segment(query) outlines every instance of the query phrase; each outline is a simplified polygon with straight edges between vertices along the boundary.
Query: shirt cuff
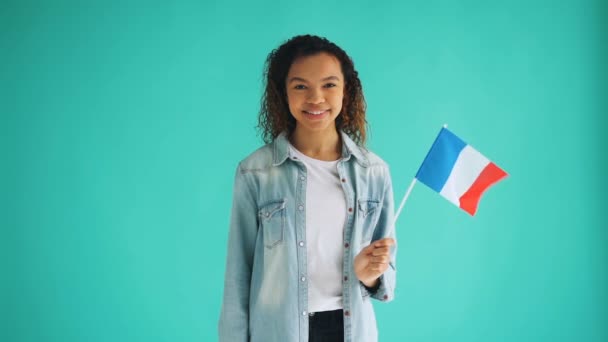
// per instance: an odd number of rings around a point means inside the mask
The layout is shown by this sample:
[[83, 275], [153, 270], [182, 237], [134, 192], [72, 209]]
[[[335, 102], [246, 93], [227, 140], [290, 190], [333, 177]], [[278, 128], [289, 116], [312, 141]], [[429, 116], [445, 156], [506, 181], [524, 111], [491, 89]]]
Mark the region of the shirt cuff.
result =
[[366, 289], [369, 294], [373, 295], [377, 292], [381, 285], [381, 278], [383, 277], [379, 277], [377, 283], [376, 281], [376, 285], [372, 287], [368, 287], [364, 284], [361, 282], [360, 282], [362, 286]]

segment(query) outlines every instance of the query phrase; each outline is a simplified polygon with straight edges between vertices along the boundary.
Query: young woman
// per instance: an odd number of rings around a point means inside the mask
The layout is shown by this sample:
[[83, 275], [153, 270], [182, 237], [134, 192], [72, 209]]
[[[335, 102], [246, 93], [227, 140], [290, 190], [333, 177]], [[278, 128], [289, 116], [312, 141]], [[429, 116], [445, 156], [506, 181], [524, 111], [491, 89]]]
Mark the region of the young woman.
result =
[[228, 246], [223, 303], [219, 325], [219, 341], [284, 342], [331, 341], [377, 341], [377, 329], [371, 298], [386, 301], [392, 300], [395, 286], [395, 245], [393, 223], [393, 195], [390, 175], [386, 163], [364, 147], [366, 135], [365, 104], [361, 84], [351, 58], [340, 48], [325, 38], [306, 35], [293, 37], [268, 55], [265, 71], [265, 87], [259, 119], [265, 145], [240, 162], [236, 171]]

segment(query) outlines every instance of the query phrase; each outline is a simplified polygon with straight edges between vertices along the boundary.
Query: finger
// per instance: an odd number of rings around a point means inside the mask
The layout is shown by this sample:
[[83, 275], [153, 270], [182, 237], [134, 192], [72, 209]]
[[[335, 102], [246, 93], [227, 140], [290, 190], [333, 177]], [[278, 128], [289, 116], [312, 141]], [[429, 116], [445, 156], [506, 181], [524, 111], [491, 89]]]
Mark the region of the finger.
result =
[[378, 248], [379, 247], [391, 246], [395, 244], [396, 243], [394, 239], [389, 237], [390, 238], [385, 238], [377, 240], [373, 242], [373, 245]]
[[371, 258], [371, 262], [374, 263], [388, 263], [389, 258], [388, 257], [388, 256], [383, 255], [381, 256], [374, 256]]
[[373, 263], [369, 265], [371, 270], [379, 272], [381, 274], [385, 272], [388, 267], [388, 264], [378, 263]]
[[388, 247], [383, 247], [379, 248], [375, 248], [372, 252], [372, 255], [375, 256], [385, 255], [389, 255], [390, 251], [390, 248]]
[[378, 265], [383, 265], [381, 266], [388, 265], [388, 261], [384, 262], [371, 262], [369, 265], [373, 266]]
[[371, 255], [375, 248], [375, 247], [372, 243], [362, 249], [361, 252], [362, 252], [367, 255]]

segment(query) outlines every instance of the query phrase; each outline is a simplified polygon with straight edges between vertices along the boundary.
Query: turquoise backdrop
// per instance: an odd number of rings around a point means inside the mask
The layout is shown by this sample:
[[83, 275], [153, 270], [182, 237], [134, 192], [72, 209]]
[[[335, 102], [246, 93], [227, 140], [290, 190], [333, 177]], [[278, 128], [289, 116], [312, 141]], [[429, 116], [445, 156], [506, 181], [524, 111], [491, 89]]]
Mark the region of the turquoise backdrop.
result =
[[416, 186], [397, 225], [399, 246], [397, 298], [389, 304], [375, 303], [381, 341], [608, 341], [608, 302], [607, 137], [607, 2], [586, 0], [488, 1], [158, 1], [6, 1], [0, 3], [0, 135], [2, 203], [0, 309], [0, 341], [214, 341], [220, 308], [233, 177], [236, 163], [261, 144], [255, 129], [260, 96], [263, 63], [268, 52], [293, 35], [311, 33], [326, 36], [344, 48], [354, 59], [364, 86], [371, 129], [370, 147], [391, 165], [396, 201], [400, 200], [442, 124], [447, 123], [451, 129], [511, 174], [485, 194], [476, 217], [470, 217], [420, 183]]

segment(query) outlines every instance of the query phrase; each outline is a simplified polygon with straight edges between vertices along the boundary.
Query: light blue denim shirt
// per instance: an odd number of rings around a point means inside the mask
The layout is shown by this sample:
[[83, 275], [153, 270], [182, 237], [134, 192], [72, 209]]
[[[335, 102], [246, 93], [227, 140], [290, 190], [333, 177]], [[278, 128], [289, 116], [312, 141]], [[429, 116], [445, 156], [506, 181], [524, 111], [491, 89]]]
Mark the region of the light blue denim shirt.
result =
[[[291, 154], [287, 138], [284, 132], [271, 143], [262, 147], [240, 162], [235, 177], [226, 266], [223, 300], [219, 323], [219, 340], [225, 342], [308, 342], [308, 286], [306, 236], [306, 192], [307, 170], [304, 164]], [[395, 269], [396, 245], [391, 248], [389, 268], [380, 278], [381, 285], [375, 293], [370, 294], [354, 274], [353, 261], [358, 252], [372, 241], [386, 237], [396, 237], [393, 225], [394, 205], [391, 179], [387, 164], [373, 153], [355, 144], [345, 133], [341, 132], [342, 142], [342, 156], [337, 166], [346, 201], [347, 210], [343, 236], [343, 300], [345, 341], [373, 342], [378, 340], [377, 326], [371, 298], [386, 302], [393, 299], [396, 278]]]

